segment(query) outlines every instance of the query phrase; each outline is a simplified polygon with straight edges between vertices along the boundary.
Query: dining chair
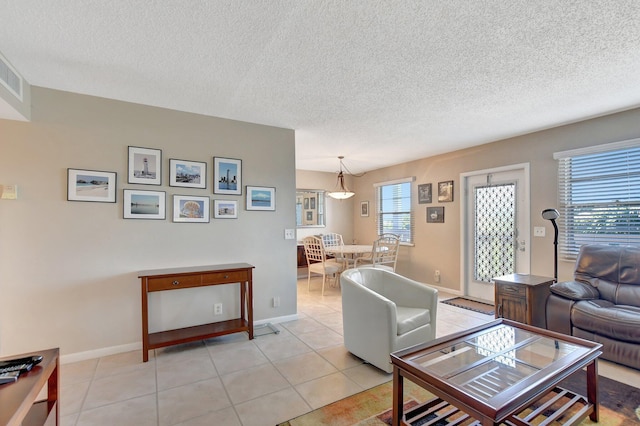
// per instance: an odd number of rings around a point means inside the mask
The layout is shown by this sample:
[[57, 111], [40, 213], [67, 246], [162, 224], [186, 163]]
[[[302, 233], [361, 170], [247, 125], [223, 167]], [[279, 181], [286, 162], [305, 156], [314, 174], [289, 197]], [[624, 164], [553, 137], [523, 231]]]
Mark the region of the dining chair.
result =
[[[327, 234], [322, 234], [322, 241], [325, 248], [340, 248], [344, 247], [344, 243], [342, 235], [337, 233], [329, 233]], [[341, 253], [332, 253], [335, 260], [343, 264], [343, 269], [347, 268], [349, 263], [349, 259], [345, 255]]]
[[311, 273], [322, 275], [322, 296], [324, 293], [325, 283], [328, 275], [333, 276], [337, 286], [338, 281], [338, 277], [343, 268], [343, 264], [335, 259], [327, 259], [322, 238], [311, 236], [303, 238], [303, 241], [308, 268], [308, 290], [310, 290]]
[[355, 259], [354, 266], [355, 268], [362, 267], [371, 267], [389, 270], [395, 272], [399, 249], [400, 237], [394, 234], [386, 233], [376, 240], [374, 241], [371, 254], [367, 256], [360, 257]]

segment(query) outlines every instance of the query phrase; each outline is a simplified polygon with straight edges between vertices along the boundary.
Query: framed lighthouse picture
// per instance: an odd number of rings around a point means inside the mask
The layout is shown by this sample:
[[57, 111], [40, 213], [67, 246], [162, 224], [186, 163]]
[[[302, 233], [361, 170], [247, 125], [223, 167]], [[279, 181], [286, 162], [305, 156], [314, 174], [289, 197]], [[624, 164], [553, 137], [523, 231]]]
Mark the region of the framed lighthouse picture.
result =
[[134, 184], [161, 185], [161, 175], [162, 151], [158, 149], [145, 148], [129, 146], [128, 157], [128, 183]]

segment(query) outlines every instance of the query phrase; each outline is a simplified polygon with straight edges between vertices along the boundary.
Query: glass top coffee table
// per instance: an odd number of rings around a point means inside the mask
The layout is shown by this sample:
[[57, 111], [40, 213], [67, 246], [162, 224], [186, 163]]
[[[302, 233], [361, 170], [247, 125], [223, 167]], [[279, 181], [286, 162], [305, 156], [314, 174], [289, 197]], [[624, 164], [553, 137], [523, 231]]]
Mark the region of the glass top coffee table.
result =
[[[426, 418], [438, 424], [475, 425], [495, 425], [502, 424], [519, 426], [537, 424], [543, 419], [553, 419], [557, 424], [576, 425], [588, 416], [593, 421], [598, 421], [597, 358], [601, 355], [600, 344], [503, 319], [499, 319], [478, 327], [390, 354], [393, 367], [393, 425], [423, 424]], [[435, 394], [435, 398], [403, 413], [403, 379], [407, 379]], [[584, 367], [587, 371], [587, 393], [586, 397], [557, 386], [560, 381]]]

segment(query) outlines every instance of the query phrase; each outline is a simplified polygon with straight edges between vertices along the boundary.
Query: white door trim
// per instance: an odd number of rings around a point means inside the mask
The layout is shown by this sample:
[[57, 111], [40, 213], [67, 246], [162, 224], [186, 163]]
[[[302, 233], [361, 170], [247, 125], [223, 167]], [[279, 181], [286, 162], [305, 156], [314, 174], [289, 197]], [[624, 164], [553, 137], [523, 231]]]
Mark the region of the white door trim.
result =
[[[527, 202], [530, 207], [531, 192], [530, 189], [530, 163], [527, 162], [493, 168], [461, 173], [459, 181], [460, 183], [460, 198], [461, 202], [460, 209], [460, 281], [459, 293], [466, 295], [466, 286], [468, 269], [466, 266], [468, 261], [467, 256], [468, 252], [467, 247], [468, 241], [466, 240], [467, 232], [466, 233], [468, 207], [467, 202], [467, 179], [473, 176], [518, 170], [524, 170], [524, 181], [522, 186], [527, 190]], [[531, 241], [530, 232], [530, 210], [525, 214], [524, 222], [522, 225], [522, 229], [529, 233], [529, 241]], [[529, 265], [531, 258], [531, 243], [529, 243], [527, 255], [529, 256]]]

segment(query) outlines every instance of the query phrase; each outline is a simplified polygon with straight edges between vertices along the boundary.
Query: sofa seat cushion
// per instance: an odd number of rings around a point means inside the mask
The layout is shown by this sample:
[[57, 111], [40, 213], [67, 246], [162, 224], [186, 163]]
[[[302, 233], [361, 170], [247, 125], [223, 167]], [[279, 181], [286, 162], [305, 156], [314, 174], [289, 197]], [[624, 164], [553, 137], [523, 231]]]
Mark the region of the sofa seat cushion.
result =
[[615, 305], [605, 300], [597, 299], [595, 300], [581, 301], [576, 303], [572, 308], [571, 318], [573, 326], [585, 330], [614, 339], [635, 343], [640, 343], [640, 308], [635, 306], [623, 305]]
[[397, 330], [397, 336], [401, 335], [430, 323], [430, 309], [405, 307], [401, 306], [396, 306]]

